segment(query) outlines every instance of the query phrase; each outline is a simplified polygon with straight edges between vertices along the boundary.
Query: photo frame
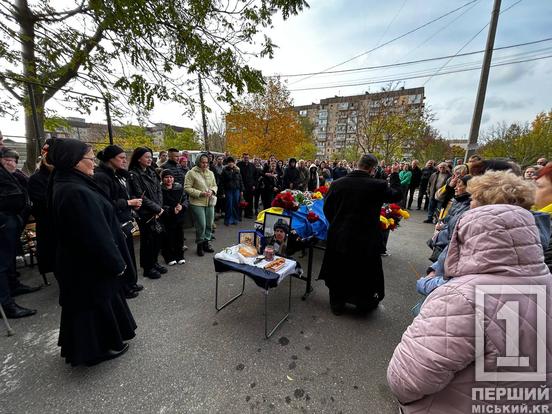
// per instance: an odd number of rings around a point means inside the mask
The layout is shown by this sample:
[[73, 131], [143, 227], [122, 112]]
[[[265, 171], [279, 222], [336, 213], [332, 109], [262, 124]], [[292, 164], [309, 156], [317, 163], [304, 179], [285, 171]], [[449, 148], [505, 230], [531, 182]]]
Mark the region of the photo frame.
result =
[[252, 230], [251, 231], [247, 230], [243, 231], [239, 231], [238, 234], [238, 244], [243, 244], [253, 246], [255, 246], [256, 232]]
[[238, 232], [238, 244], [243, 244], [253, 246], [255, 247], [258, 253], [261, 253], [264, 247], [264, 240], [263, 233], [257, 230], [245, 230]]
[[272, 238], [274, 235], [274, 226], [279, 220], [283, 220], [288, 226], [291, 232], [292, 224], [292, 217], [288, 216], [270, 213], [266, 212], [264, 218], [263, 231], [263, 235], [265, 239]]

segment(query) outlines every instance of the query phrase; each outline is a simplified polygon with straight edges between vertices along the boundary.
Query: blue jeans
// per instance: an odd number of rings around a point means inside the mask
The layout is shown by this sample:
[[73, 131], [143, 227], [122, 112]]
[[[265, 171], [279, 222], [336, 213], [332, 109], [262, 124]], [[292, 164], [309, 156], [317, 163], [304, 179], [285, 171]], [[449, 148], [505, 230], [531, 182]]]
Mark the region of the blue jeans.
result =
[[225, 192], [226, 204], [225, 217], [224, 224], [233, 224], [237, 223], [238, 219], [238, 206], [240, 195], [239, 189], [235, 189], [233, 190], [226, 190]]
[[438, 201], [433, 197], [429, 199], [428, 216], [428, 220], [432, 220], [435, 213], [435, 212], [439, 210], [440, 206], [441, 203]]
[[22, 230], [20, 220], [15, 216], [0, 213], [0, 304], [5, 305], [12, 302], [9, 285], [9, 277], [15, 273], [15, 269], [14, 267], [19, 237]]

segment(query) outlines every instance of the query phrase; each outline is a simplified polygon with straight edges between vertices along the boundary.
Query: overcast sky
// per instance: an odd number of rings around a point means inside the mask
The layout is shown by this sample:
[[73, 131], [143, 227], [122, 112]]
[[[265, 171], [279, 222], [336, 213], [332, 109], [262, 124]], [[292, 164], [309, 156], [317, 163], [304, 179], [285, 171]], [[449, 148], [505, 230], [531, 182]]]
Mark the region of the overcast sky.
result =
[[[463, 5], [470, 0], [346, 0], [311, 0], [309, 9], [287, 21], [275, 20], [275, 28], [268, 32], [278, 47], [273, 60], [260, 60], [252, 63], [267, 75], [300, 73], [322, 71], [367, 51]], [[434, 73], [447, 61], [441, 60], [421, 64], [335, 75], [286, 78], [296, 105], [307, 104], [336, 95], [342, 96], [377, 91], [388, 82], [346, 87], [349, 83], [364, 83], [389, 79], [400, 79], [419, 74], [427, 76], [402, 82], [398, 86], [413, 87], [425, 86], [426, 104], [431, 107], [438, 119], [434, 123], [444, 137], [462, 138], [468, 135], [479, 77], [479, 70], [432, 77], [429, 81], [427, 74]], [[389, 64], [454, 54], [489, 22], [493, 0], [480, 0], [422, 29], [334, 69], [348, 69]], [[552, 58], [491, 68], [482, 126], [484, 130], [497, 122], [531, 121], [538, 112], [552, 109]], [[500, 15], [495, 48], [552, 37], [552, 0], [502, 0], [502, 10], [515, 5]], [[496, 63], [535, 58], [552, 55], [552, 41], [532, 45], [496, 51], [493, 58]], [[150, 116], [151, 121], [195, 127], [198, 119], [185, 118], [177, 105], [159, 104]], [[443, 68], [442, 73], [459, 68], [475, 67], [482, 63], [483, 53], [471, 56], [454, 58]], [[485, 46], [487, 32], [487, 27], [463, 49], [461, 53], [482, 50]], [[5, 135], [23, 135], [22, 122], [15, 123], [0, 119], [0, 128]], [[86, 117], [88, 121], [103, 122], [104, 114], [98, 113]], [[330, 89], [292, 91], [296, 89], [326, 86], [335, 86]], [[208, 98], [215, 112], [222, 111]]]

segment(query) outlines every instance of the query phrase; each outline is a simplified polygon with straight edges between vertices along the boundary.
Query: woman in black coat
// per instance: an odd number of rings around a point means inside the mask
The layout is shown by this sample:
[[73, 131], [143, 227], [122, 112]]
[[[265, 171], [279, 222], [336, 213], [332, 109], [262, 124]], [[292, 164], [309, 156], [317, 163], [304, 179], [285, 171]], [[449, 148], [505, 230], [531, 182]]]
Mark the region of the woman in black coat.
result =
[[185, 263], [184, 252], [184, 215], [188, 208], [188, 199], [183, 187], [180, 183], [176, 182], [173, 173], [170, 169], [164, 169], [161, 175], [162, 180], [163, 206], [164, 213], [161, 217], [165, 230], [162, 245], [161, 253], [167, 264], [171, 266], [178, 264], [181, 265]]
[[123, 149], [116, 145], [109, 145], [103, 150], [97, 153], [96, 157], [100, 160], [100, 164], [96, 168], [94, 172], [94, 179], [98, 185], [108, 196], [115, 208], [116, 215], [118, 219], [125, 238], [126, 245], [130, 255], [131, 260], [127, 265], [127, 270], [123, 278], [125, 293], [127, 299], [138, 297], [138, 292], [144, 289], [142, 285], [137, 284], [137, 273], [134, 246], [134, 241], [132, 232], [135, 215], [134, 210], [139, 208], [142, 204], [142, 199], [139, 198], [131, 199], [128, 185], [128, 173], [125, 169], [126, 165], [126, 155]]
[[272, 202], [276, 195], [280, 190], [281, 185], [278, 174], [277, 169], [277, 165], [275, 161], [270, 161], [270, 166], [267, 162], [263, 171], [260, 181], [261, 195], [263, 207], [265, 210], [271, 207]]
[[29, 197], [32, 203], [32, 214], [36, 222], [36, 243], [39, 272], [43, 275], [54, 271], [55, 253], [55, 245], [51, 215], [47, 207], [47, 191], [48, 183], [53, 167], [47, 162], [46, 158], [47, 150], [54, 139], [47, 139], [42, 149], [42, 159], [39, 169], [30, 176], [28, 183], [28, 189]]
[[162, 241], [162, 234], [158, 233], [159, 226], [155, 226], [163, 212], [163, 207], [162, 192], [160, 180], [152, 166], [153, 153], [147, 148], [143, 147], [139, 147], [134, 150], [132, 155], [129, 167], [129, 184], [130, 194], [132, 198], [142, 198], [142, 204], [138, 211], [138, 223], [140, 231], [140, 264], [144, 271], [144, 276], [153, 279], [158, 279], [163, 274], [167, 272], [166, 268], [158, 263], [158, 258]]
[[56, 238], [56, 254], [55, 275], [58, 280], [60, 289], [61, 320], [58, 344], [61, 348], [61, 356], [73, 365], [86, 364], [90, 365], [119, 356], [129, 348], [124, 342], [135, 336], [136, 325], [123, 295], [121, 278], [126, 269], [129, 256], [121, 229], [111, 202], [93, 180], [94, 156], [92, 149], [87, 145], [75, 139], [57, 139], [48, 154], [48, 160], [54, 167], [49, 194], [49, 204], [52, 212]]

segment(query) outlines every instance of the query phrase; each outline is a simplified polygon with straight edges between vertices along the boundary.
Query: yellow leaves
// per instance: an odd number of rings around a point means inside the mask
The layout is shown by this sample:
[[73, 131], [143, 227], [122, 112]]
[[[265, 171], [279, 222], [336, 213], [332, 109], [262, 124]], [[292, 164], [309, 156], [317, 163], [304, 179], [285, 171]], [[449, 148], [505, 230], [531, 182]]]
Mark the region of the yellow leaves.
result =
[[288, 91], [278, 79], [268, 81], [264, 94], [258, 94], [247, 97], [244, 101], [237, 104], [226, 117], [227, 133], [227, 145], [230, 152], [238, 155], [246, 152], [250, 154], [266, 158], [273, 154], [280, 159], [285, 159], [290, 157], [304, 154], [309, 155], [316, 152], [316, 148], [300, 124], [298, 117], [292, 106]]

